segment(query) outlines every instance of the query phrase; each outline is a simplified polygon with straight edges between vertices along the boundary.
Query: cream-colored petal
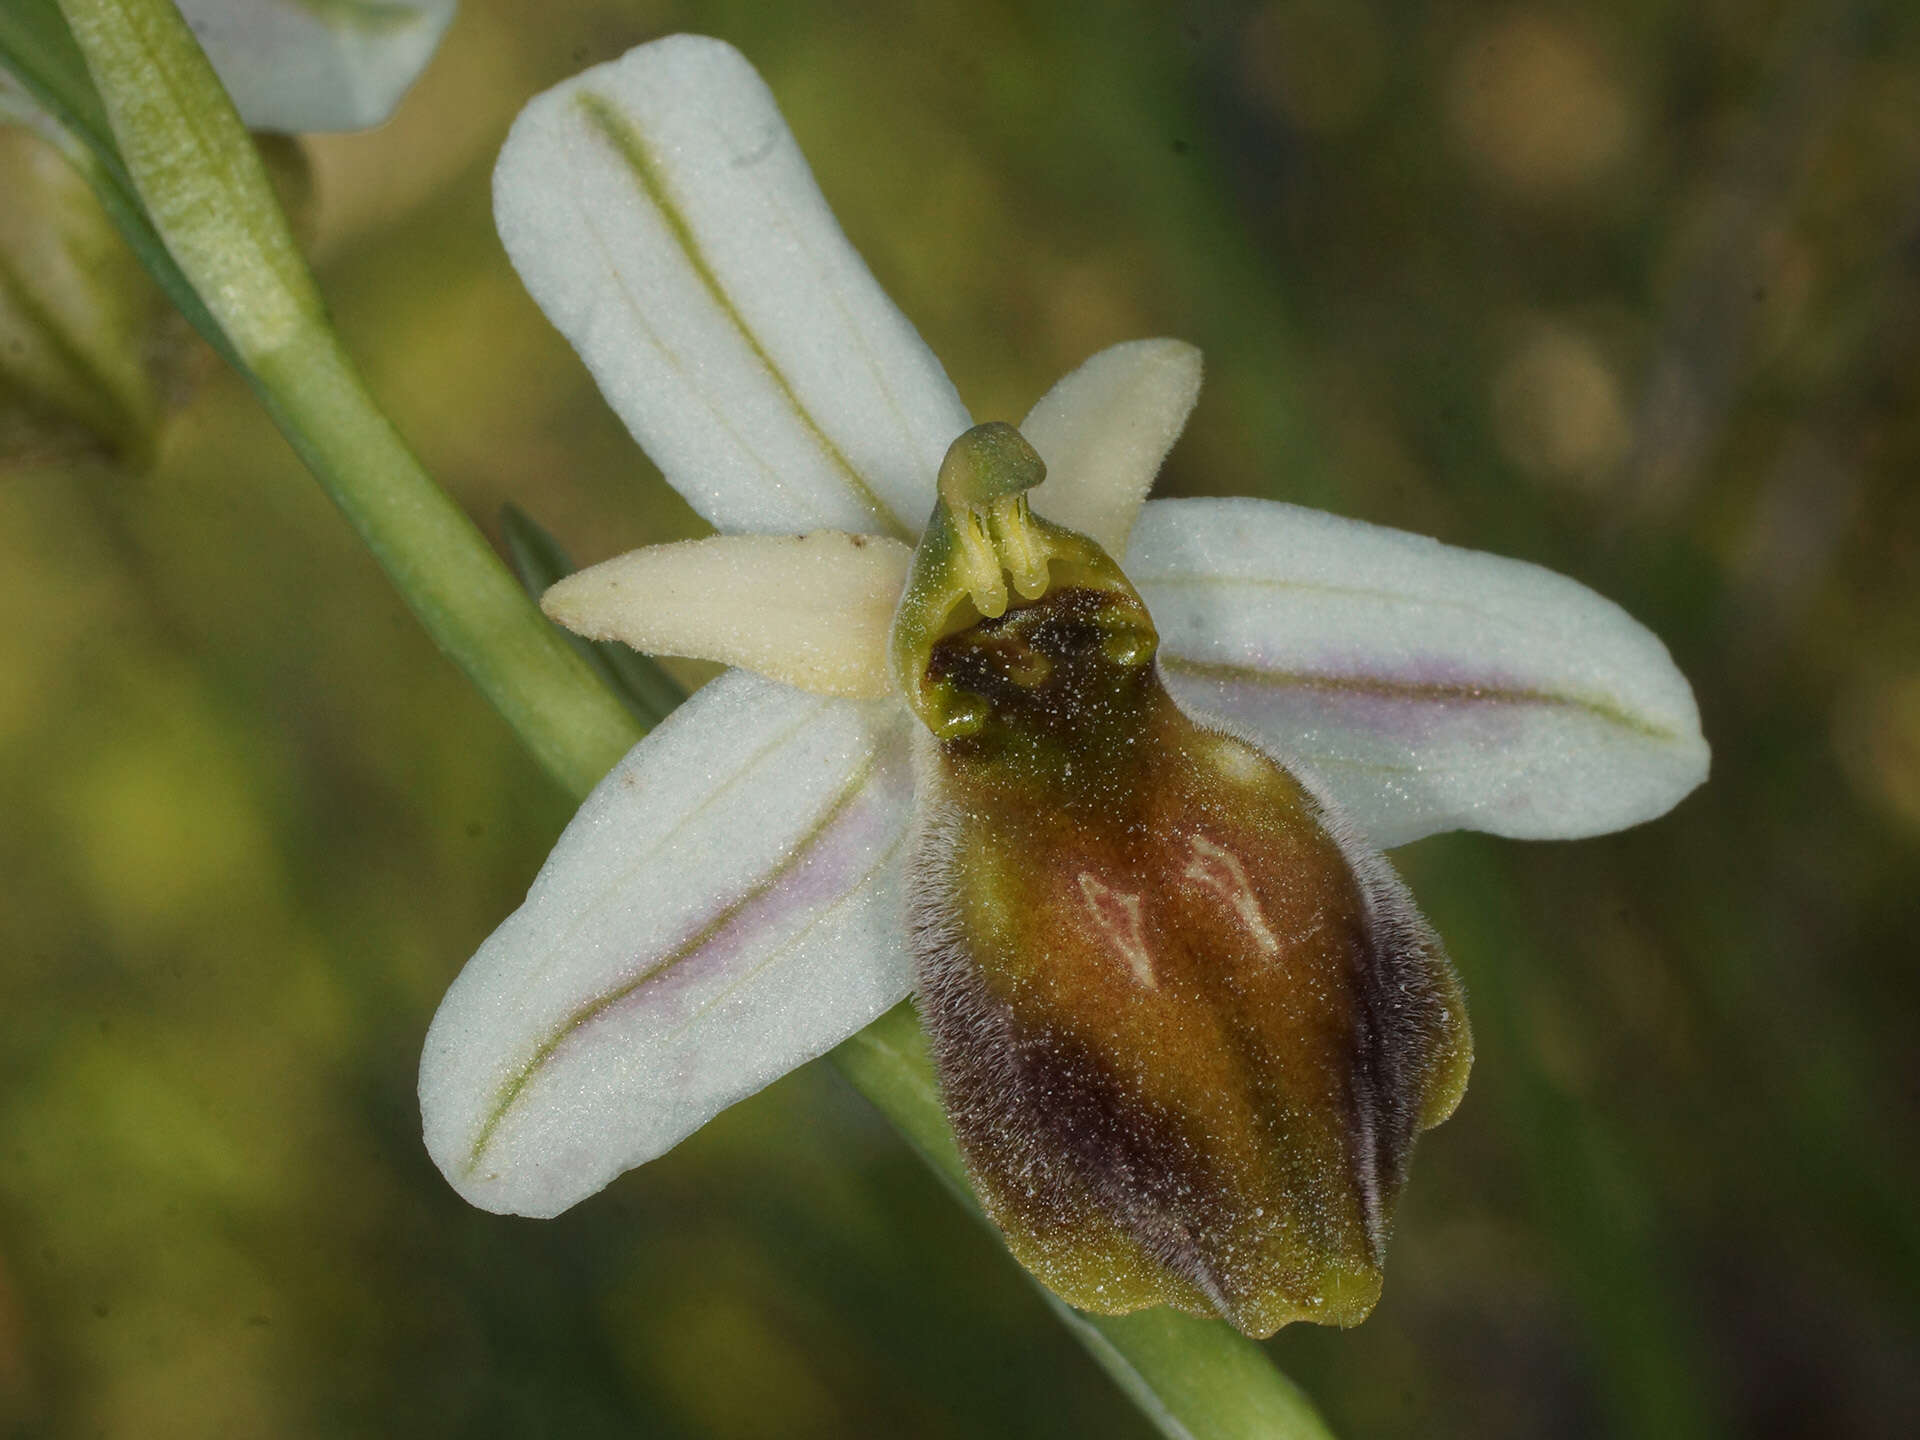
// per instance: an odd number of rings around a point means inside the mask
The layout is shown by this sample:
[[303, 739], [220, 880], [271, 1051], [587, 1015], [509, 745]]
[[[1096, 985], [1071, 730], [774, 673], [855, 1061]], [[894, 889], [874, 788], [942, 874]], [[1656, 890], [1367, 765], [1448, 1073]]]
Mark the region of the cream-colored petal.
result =
[[1198, 396], [1202, 375], [1201, 351], [1185, 342], [1169, 338], [1120, 343], [1096, 354], [1053, 386], [1022, 423], [1021, 432], [1047, 464], [1048, 479], [1029, 496], [1035, 514], [1092, 537], [1115, 557], [1123, 555], [1131, 529], [1167, 453], [1178, 438]]
[[898, 540], [823, 530], [803, 536], [732, 535], [644, 548], [573, 574], [546, 591], [541, 606], [554, 621], [594, 640], [618, 640], [640, 651], [719, 661], [820, 694], [859, 698], [879, 697], [891, 689], [886, 643], [891, 617], [903, 588], [912, 551]]

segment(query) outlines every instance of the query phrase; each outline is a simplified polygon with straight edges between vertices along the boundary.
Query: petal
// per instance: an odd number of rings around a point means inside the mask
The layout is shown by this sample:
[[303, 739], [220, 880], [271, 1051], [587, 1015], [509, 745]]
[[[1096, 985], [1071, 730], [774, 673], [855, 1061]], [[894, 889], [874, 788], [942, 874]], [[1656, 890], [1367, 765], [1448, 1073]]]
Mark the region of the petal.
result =
[[377, 4], [333, 3], [293, 0], [179, 0], [179, 6], [249, 128], [296, 133], [363, 129], [383, 122], [432, 56], [456, 9], [456, 0], [384, 0]]
[[934, 478], [947, 445], [972, 422], [937, 361], [880, 288], [838, 228], [764, 82], [732, 47], [703, 37], [676, 36], [644, 46], [548, 91], [528, 105], [513, 128], [495, 173], [495, 221], [529, 292], [585, 358], [604, 394], [669, 480], [701, 514], [721, 529], [788, 533], [829, 528], [913, 536], [932, 507]]
[[1165, 457], [1180, 434], [1198, 396], [1202, 374], [1201, 351], [1181, 340], [1153, 339], [1120, 344], [1101, 351], [1056, 383], [1027, 416], [1020, 429], [1048, 466], [1048, 479], [1030, 495], [1035, 512], [1058, 524], [1090, 536], [1116, 557], [1124, 553], [1128, 535]]
[[1518, 838], [1573, 838], [1624, 828], [1664, 813], [1705, 778], [1709, 753], [1690, 688], [1657, 638], [1613, 603], [1565, 577], [1535, 565], [1443, 545], [1431, 539], [1281, 504], [1249, 500], [1185, 500], [1147, 505], [1133, 538], [1126, 567], [1156, 619], [1169, 687], [1189, 707], [1227, 722], [1317, 779], [1372, 843], [1385, 848], [1445, 829], [1470, 828]]
[[912, 985], [903, 942], [901, 863], [911, 799], [903, 712], [897, 704], [820, 699], [736, 670], [699, 691], [606, 777], [570, 823], [521, 907], [482, 946], [448, 992], [428, 1034], [419, 1082], [427, 1148], [469, 1202], [493, 1211], [550, 1217], [601, 1188], [620, 1173], [662, 1153], [719, 1111], [844, 1038], [900, 1000]]
[[889, 626], [906, 579], [912, 552], [905, 544], [888, 538], [828, 531], [802, 536], [733, 535], [645, 548], [576, 572], [547, 590], [540, 603], [551, 619], [590, 639], [620, 641], [641, 652], [700, 658], [737, 666], [815, 693], [862, 698], [883, 697], [892, 687], [886, 646]]

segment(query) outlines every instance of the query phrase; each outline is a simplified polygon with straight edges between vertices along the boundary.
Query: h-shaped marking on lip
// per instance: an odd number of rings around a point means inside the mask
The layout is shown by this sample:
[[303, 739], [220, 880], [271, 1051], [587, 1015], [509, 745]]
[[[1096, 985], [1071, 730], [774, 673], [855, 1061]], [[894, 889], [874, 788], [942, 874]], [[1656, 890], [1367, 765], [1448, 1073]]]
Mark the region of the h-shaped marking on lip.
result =
[[1142, 903], [1139, 894], [1119, 890], [1106, 884], [1090, 872], [1082, 871], [1077, 879], [1092, 918], [1113, 949], [1126, 961], [1136, 982], [1146, 989], [1157, 989], [1157, 980], [1142, 924]]
[[1240, 859], [1230, 851], [1200, 835], [1190, 836], [1189, 844], [1193, 857], [1183, 873], [1186, 878], [1193, 880], [1218, 894], [1232, 909], [1263, 954], [1270, 956], [1278, 953], [1280, 944], [1269, 926]]

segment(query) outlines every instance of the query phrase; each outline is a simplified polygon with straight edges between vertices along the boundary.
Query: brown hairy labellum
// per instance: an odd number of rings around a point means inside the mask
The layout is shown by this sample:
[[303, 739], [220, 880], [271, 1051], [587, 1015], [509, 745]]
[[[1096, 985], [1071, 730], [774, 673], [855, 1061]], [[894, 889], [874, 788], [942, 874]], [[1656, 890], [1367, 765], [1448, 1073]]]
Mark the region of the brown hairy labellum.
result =
[[1353, 1325], [1376, 1303], [1385, 1237], [1416, 1133], [1447, 1117], [1464, 1087], [1472, 1053], [1460, 987], [1442, 948], [1387, 863], [1355, 837], [1291, 773], [1250, 744], [1188, 718], [1168, 695], [1155, 669], [1156, 634], [1141, 602], [1122, 583], [1065, 587], [936, 640], [923, 669], [929, 693], [967, 697], [968, 724], [947, 735], [922, 734], [918, 761], [924, 806], [914, 865], [912, 907], [921, 1004], [954, 1129], [980, 1199], [1019, 1259], [1067, 1302], [1103, 1314], [1167, 1303], [1264, 1337], [1294, 1319]]

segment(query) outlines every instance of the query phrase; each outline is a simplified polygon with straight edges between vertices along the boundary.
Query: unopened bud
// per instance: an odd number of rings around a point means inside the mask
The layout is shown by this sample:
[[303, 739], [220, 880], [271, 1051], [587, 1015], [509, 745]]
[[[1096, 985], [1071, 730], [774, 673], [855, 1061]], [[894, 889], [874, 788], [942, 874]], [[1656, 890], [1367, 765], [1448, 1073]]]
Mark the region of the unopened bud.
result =
[[0, 461], [22, 458], [44, 461], [97, 450], [139, 465], [149, 458], [164, 405], [164, 386], [190, 354], [183, 326], [121, 238], [87, 184], [55, 146], [24, 125], [0, 128], [0, 284]]

